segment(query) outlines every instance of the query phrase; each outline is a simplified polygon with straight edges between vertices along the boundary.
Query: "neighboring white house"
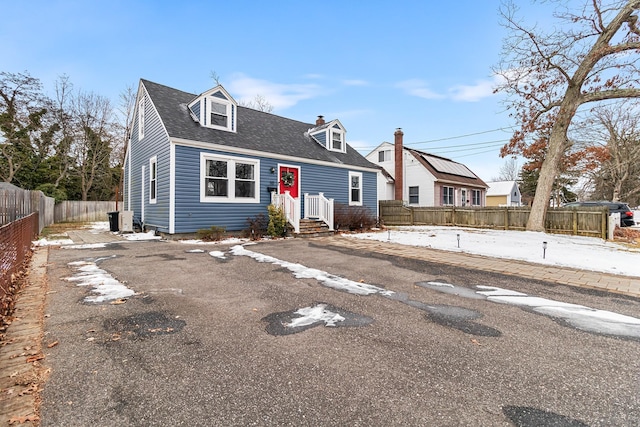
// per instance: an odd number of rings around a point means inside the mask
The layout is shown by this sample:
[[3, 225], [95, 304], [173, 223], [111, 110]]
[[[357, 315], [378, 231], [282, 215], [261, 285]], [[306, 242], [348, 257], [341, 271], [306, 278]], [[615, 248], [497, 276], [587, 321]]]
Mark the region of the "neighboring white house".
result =
[[394, 135], [394, 143], [384, 142], [366, 156], [367, 160], [381, 167], [381, 171], [378, 175], [378, 200], [402, 200], [406, 205], [415, 206], [485, 206], [485, 197], [488, 186], [465, 165], [446, 158], [409, 148], [403, 146], [403, 133], [399, 128]]
[[521, 194], [516, 181], [497, 181], [493, 182], [488, 182], [489, 188], [486, 195], [486, 206], [522, 206]]

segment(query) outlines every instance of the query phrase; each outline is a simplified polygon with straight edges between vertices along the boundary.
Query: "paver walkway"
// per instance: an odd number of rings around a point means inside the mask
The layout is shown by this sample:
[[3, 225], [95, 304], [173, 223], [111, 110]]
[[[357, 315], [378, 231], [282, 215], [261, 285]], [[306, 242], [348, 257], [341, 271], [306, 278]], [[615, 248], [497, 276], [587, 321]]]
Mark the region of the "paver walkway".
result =
[[595, 289], [637, 297], [640, 297], [640, 277], [634, 277], [610, 274], [578, 269], [537, 264], [528, 262], [495, 258], [471, 254], [439, 250], [435, 249], [339, 236], [317, 238], [315, 241], [331, 246], [360, 250], [462, 267], [540, 280], [591, 289]]
[[40, 362], [44, 357], [43, 350], [43, 333], [42, 328], [44, 312], [45, 296], [48, 289], [48, 283], [46, 277], [46, 265], [48, 258], [48, 248], [42, 247], [37, 249], [32, 258], [28, 283], [18, 295], [14, 315], [14, 320], [8, 329], [5, 342], [0, 348], [0, 426], [16, 425], [27, 426], [38, 425], [38, 418], [36, 412], [39, 388], [47, 374]]

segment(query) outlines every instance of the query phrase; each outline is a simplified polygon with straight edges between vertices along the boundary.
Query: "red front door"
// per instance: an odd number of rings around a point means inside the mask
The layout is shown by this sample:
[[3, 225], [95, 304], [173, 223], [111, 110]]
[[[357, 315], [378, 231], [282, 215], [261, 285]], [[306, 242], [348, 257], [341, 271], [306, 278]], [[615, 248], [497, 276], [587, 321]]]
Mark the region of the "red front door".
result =
[[287, 190], [293, 198], [299, 198], [299, 168], [295, 167], [287, 166], [279, 166], [279, 170], [278, 174], [279, 178], [279, 194], [284, 194]]

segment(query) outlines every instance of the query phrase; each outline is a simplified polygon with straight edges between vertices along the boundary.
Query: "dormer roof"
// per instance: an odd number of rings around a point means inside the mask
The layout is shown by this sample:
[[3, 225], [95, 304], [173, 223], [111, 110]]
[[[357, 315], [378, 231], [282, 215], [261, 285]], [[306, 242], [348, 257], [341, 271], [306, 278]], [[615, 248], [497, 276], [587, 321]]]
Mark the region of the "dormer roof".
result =
[[[371, 169], [377, 168], [343, 140], [345, 151], [331, 151], [320, 145], [309, 133], [317, 125], [298, 121], [237, 105], [231, 96], [226, 99], [235, 105], [235, 131], [227, 131], [205, 126], [194, 119], [194, 115], [202, 116], [199, 111], [197, 115], [190, 106], [194, 106], [196, 100], [213, 95], [212, 90], [221, 89], [218, 93], [228, 95], [221, 86], [198, 95], [178, 90], [143, 79], [141, 80], [171, 139], [178, 140], [207, 143], [218, 146], [224, 146], [239, 150], [251, 150], [260, 153], [277, 155], [354, 166]], [[325, 130], [330, 130], [332, 125], [339, 124], [344, 132], [344, 128], [337, 119], [327, 123]]]

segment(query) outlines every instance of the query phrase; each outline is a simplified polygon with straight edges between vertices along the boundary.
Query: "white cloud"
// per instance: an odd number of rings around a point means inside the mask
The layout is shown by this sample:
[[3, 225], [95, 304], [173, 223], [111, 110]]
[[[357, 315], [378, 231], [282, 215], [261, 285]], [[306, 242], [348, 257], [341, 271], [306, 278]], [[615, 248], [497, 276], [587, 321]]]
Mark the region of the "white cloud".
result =
[[358, 79], [346, 79], [348, 80], [343, 80], [342, 83], [346, 86], [368, 86], [369, 84], [367, 81]]
[[445, 94], [441, 94], [434, 91], [429, 88], [427, 82], [419, 79], [410, 79], [397, 83], [396, 87], [403, 89], [407, 94], [427, 99], [442, 99], [446, 98], [457, 101], [468, 102], [475, 102], [487, 97], [492, 96], [494, 88], [502, 81], [503, 77], [495, 75], [492, 79], [480, 80], [472, 85], [456, 85], [448, 89]]
[[427, 87], [427, 83], [422, 80], [418, 79], [409, 79], [396, 84], [396, 88], [397, 87], [403, 90], [410, 95], [419, 97], [427, 99], [439, 99], [445, 96], [436, 93]]
[[496, 84], [495, 81], [489, 80], [482, 80], [473, 85], [458, 85], [453, 87], [449, 90], [452, 99], [457, 101], [474, 102], [493, 95], [493, 91]]
[[234, 74], [228, 87], [231, 94], [239, 101], [249, 102], [254, 99], [256, 95], [260, 95], [277, 110], [287, 108], [296, 105], [299, 101], [316, 97], [322, 93], [321, 87], [316, 84], [281, 84], [259, 79], [252, 78], [243, 74]]

